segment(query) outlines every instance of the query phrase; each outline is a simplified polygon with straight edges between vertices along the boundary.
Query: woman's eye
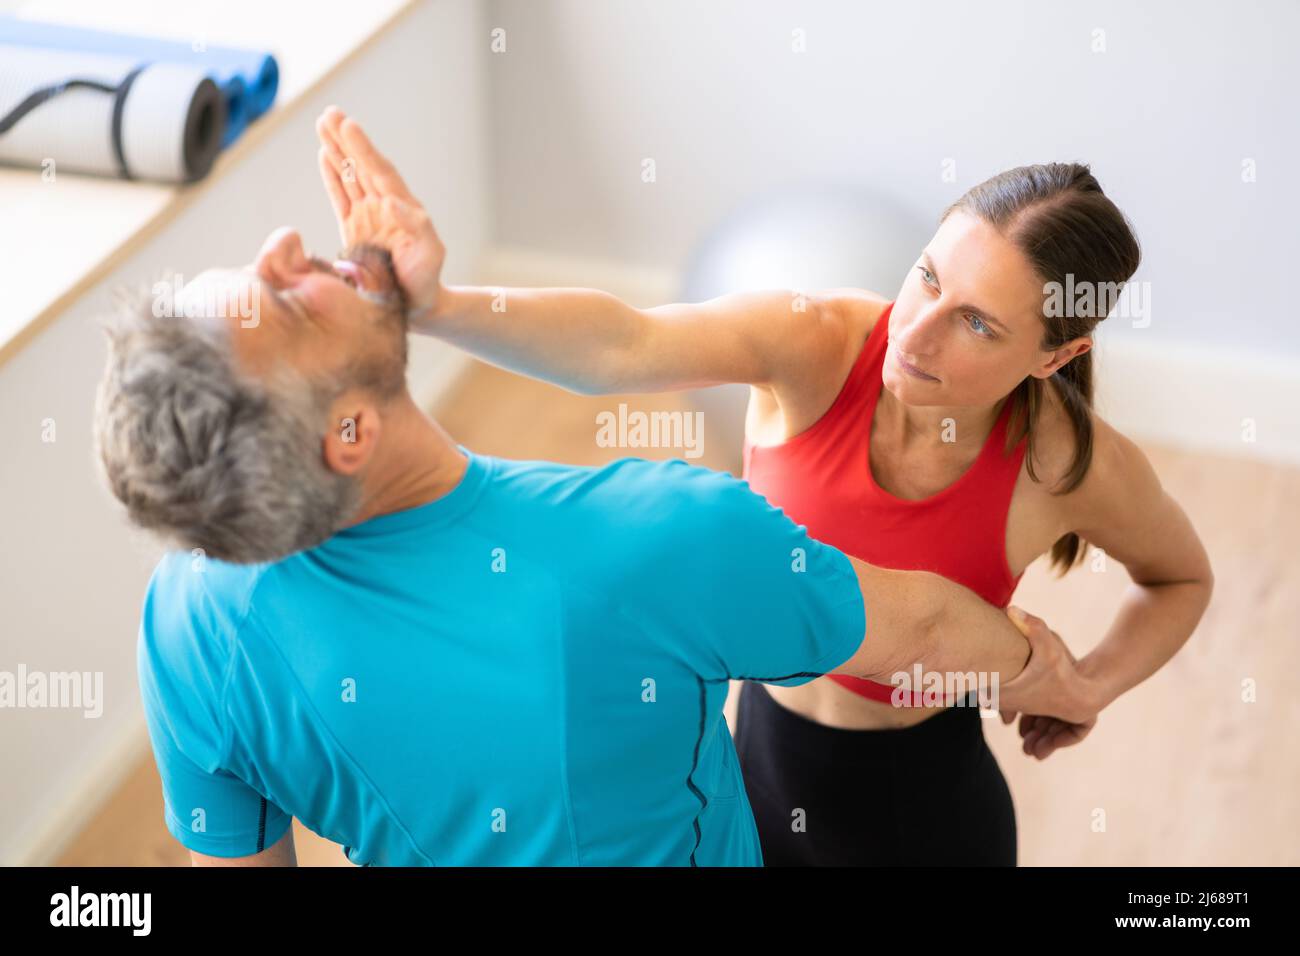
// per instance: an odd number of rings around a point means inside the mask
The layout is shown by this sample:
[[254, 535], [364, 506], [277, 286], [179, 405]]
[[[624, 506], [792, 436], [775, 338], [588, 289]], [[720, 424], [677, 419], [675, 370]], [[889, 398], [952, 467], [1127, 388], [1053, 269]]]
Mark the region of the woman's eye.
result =
[[[978, 316], [971, 313], [967, 313], [967, 317], [971, 320], [970, 328], [979, 336], [992, 339], [996, 337], [991, 328]], [[929, 285], [934, 275], [927, 267], [918, 265], [917, 268], [921, 273], [925, 282]], [[978, 328], [973, 324], [978, 322]]]

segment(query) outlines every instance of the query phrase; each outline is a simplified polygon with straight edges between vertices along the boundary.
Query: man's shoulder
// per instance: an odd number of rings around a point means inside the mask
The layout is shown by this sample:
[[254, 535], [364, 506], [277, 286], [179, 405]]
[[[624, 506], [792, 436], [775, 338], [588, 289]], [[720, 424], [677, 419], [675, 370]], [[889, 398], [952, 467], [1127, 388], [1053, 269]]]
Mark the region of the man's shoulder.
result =
[[[527, 528], [541, 532], [562, 528], [569, 541], [594, 540], [604, 542], [604, 551], [630, 545], [648, 562], [662, 559], [664, 551], [709, 541], [710, 549], [729, 548], [746, 534], [761, 533], [774, 510], [740, 478], [678, 459], [653, 460], [636, 457], [622, 457], [597, 466], [562, 465], [550, 462], [500, 460], [498, 472], [497, 502], [507, 501], [509, 510], [527, 509]], [[513, 521], [514, 527], [524, 527], [521, 521]]]
[[156, 754], [173, 755], [177, 750], [193, 763], [209, 772], [220, 765], [226, 741], [223, 699], [238, 632], [252, 592], [263, 570], [262, 566], [232, 564], [204, 558], [199, 552], [171, 551], [164, 554], [153, 571], [144, 601], [136, 653], [137, 676]]
[[209, 652], [222, 653], [247, 615], [258, 583], [274, 564], [238, 564], [206, 558], [202, 553], [174, 550], [164, 554], [153, 571], [145, 595], [140, 628], [141, 648], [161, 657], [173, 657], [193, 653], [201, 647]]
[[615, 504], [622, 503], [629, 516], [648, 525], [667, 530], [678, 543], [686, 537], [697, 541], [708, 540], [712, 549], [743, 547], [746, 541], [792, 527], [781, 511], [752, 489], [747, 481], [728, 473], [689, 463], [681, 459], [653, 460], [624, 457], [605, 466], [609, 487], [616, 496]]
[[274, 567], [276, 563], [240, 564], [208, 558], [200, 549], [190, 552], [175, 550], [169, 551], [162, 556], [155, 568], [149, 583], [149, 594], [166, 596], [192, 602], [202, 600], [212, 601], [233, 608], [245, 608], [261, 577]]
[[535, 460], [495, 459], [495, 470], [500, 487], [543, 496], [548, 492], [566, 496], [575, 489], [611, 491], [615, 493], [685, 501], [722, 495], [750, 494], [747, 484], [729, 474], [689, 463], [682, 459], [653, 460], [626, 455], [600, 465], [577, 465]]

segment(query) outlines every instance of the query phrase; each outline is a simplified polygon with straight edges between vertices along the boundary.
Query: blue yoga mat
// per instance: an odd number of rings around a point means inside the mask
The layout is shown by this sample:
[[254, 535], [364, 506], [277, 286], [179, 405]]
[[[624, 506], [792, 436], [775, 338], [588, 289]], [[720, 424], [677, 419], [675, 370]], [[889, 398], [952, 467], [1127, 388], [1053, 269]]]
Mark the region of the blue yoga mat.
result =
[[260, 51], [208, 46], [200, 52], [183, 42], [0, 16], [0, 43], [91, 53], [100, 53], [132, 57], [151, 62], [162, 61], [179, 62], [204, 68], [224, 94], [227, 102], [227, 124], [221, 147], [229, 146], [250, 123], [267, 111], [273, 103], [278, 87], [278, 66], [272, 54]]

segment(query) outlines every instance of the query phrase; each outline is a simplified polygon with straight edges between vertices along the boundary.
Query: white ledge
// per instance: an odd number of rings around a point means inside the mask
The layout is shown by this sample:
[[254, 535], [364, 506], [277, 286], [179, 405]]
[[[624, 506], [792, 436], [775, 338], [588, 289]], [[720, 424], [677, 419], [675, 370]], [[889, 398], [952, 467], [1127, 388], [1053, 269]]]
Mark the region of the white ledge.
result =
[[278, 59], [280, 82], [274, 105], [219, 156], [205, 179], [185, 187], [58, 172], [47, 182], [39, 170], [0, 165], [0, 287], [6, 298], [0, 314], [0, 366], [181, 212], [204, 190], [260, 146], [297, 106], [401, 19], [420, 0], [319, 0], [269, 3], [264, 0], [222, 0], [221, 5], [138, 0], [105, 3], [100, 0], [35, 0], [17, 8], [16, 16], [176, 39], [268, 51]]

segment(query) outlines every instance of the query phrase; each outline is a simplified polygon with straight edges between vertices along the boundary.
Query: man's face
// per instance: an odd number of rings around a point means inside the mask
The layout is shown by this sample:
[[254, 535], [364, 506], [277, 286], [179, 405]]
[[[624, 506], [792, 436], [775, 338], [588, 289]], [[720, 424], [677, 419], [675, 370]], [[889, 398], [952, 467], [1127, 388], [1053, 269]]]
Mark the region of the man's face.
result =
[[181, 309], [194, 298], [207, 305], [195, 311], [227, 325], [233, 350], [240, 368], [260, 378], [281, 360], [315, 381], [349, 384], [338, 376], [356, 377], [359, 371], [365, 386], [398, 390], [405, 384], [406, 305], [386, 251], [374, 246], [359, 245], [349, 249], [333, 262], [307, 255], [298, 231], [284, 226], [270, 233], [253, 263], [242, 269], [210, 269], [186, 283], [176, 306]]

